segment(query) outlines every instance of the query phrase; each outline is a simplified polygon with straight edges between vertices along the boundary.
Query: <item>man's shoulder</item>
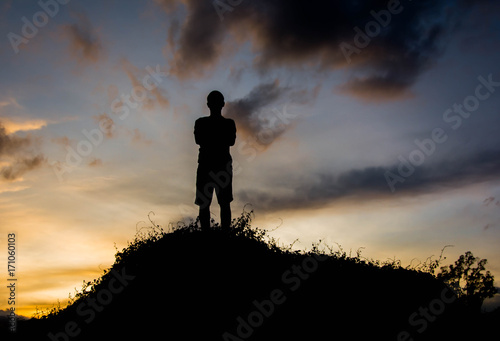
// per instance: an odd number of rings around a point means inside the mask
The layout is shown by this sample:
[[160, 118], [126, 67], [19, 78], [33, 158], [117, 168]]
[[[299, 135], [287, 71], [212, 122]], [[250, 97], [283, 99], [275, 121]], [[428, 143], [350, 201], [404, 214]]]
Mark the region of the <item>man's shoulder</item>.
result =
[[216, 118], [214, 118], [210, 116], [202, 116], [204, 117], [200, 117], [194, 122], [209, 122], [213, 121], [215, 122], [220, 121], [218, 122], [222, 121], [226, 123], [229, 123], [234, 124], [234, 120], [233, 119], [221, 116]]
[[209, 116], [199, 117], [195, 122], [195, 125], [202, 125], [208, 123]]
[[235, 122], [233, 119], [224, 117], [220, 117], [214, 118], [210, 116], [199, 117], [195, 122], [195, 126], [209, 126], [220, 125], [230, 127], [235, 127]]
[[231, 125], [235, 125], [235, 121], [233, 119], [224, 117], [224, 121], [225, 119], [226, 124]]

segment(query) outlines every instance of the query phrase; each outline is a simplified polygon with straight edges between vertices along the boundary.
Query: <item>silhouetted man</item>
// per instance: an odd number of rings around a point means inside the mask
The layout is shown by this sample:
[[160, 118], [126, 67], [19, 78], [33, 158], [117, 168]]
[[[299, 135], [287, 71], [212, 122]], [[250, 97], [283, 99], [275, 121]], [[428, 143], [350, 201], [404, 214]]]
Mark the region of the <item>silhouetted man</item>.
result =
[[220, 206], [221, 228], [229, 228], [231, 220], [231, 213], [230, 204], [233, 199], [232, 188], [232, 159], [230, 153], [230, 146], [234, 145], [236, 137], [236, 128], [233, 120], [222, 117], [221, 111], [225, 104], [223, 95], [218, 91], [212, 91], [207, 98], [207, 105], [210, 110], [210, 116], [197, 119], [195, 123], [194, 132], [196, 144], [200, 145], [199, 152], [196, 185], [196, 197], [195, 204], [200, 206], [199, 216], [202, 229], [210, 228], [210, 205], [212, 200], [214, 189]]

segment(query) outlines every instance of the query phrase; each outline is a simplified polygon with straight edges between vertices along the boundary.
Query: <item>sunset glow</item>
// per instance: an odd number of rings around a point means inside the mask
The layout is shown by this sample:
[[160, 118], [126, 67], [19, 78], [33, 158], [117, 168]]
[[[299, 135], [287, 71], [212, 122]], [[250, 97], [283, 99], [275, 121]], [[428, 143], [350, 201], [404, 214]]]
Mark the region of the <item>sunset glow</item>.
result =
[[[194, 202], [198, 146], [194, 143], [193, 130], [195, 119], [209, 114], [205, 98], [214, 88], [224, 93], [226, 104], [222, 113], [236, 122], [237, 138], [233, 147], [234, 187], [233, 218], [250, 207], [255, 213], [254, 225], [265, 229], [282, 243], [306, 250], [317, 241], [378, 260], [400, 259], [404, 267], [437, 256], [446, 245], [444, 266], [469, 250], [476, 256], [487, 259], [497, 287], [500, 276], [500, 172], [500, 4], [496, 1], [411, 1], [320, 2], [241, 0], [222, 8], [214, 1], [180, 0], [116, 1], [10, 1], [0, 3], [1, 52], [0, 95], [0, 187], [1, 247], [7, 251], [7, 234], [16, 233], [18, 287], [16, 313], [30, 317], [36, 310], [49, 308], [59, 300], [63, 306], [81, 284], [99, 277], [114, 261], [114, 254], [132, 240], [139, 229], [152, 225], [147, 217], [167, 230], [179, 222], [197, 218], [198, 210]], [[2, 250], [1, 269], [0, 310], [7, 310], [7, 254]], [[219, 222], [219, 208], [214, 199], [212, 215]], [[500, 305], [498, 294], [487, 307]]]

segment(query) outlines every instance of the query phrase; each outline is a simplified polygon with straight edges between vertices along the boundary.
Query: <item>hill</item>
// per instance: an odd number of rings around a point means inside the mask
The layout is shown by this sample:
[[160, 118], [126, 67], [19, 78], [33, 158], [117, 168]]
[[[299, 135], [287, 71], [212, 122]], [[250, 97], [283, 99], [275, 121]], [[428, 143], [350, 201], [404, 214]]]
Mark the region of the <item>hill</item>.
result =
[[9, 336], [21, 340], [298, 340], [374, 340], [419, 340], [479, 338], [493, 331], [493, 319], [498, 318], [498, 313], [485, 315], [456, 296], [454, 292], [439, 279], [429, 273], [401, 268], [396, 264], [381, 264], [348, 255], [342, 251], [323, 253], [314, 246], [310, 252], [299, 252], [279, 246], [261, 230], [249, 227], [251, 213], [246, 213], [234, 220], [231, 230], [224, 231], [217, 227], [204, 231], [199, 230], [196, 223], [179, 227], [169, 234], [157, 229], [137, 238], [126, 248], [116, 254], [116, 262], [100, 278], [88, 283], [66, 308], [58, 310], [42, 318], [18, 322], [18, 333]]

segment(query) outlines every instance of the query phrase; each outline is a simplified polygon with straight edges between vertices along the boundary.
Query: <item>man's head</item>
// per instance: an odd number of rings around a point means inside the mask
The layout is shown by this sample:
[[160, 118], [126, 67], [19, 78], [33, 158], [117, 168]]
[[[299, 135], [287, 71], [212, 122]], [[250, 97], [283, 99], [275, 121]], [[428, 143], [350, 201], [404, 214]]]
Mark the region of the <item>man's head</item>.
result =
[[214, 90], [214, 91], [210, 92], [208, 96], [207, 97], [207, 105], [213, 113], [214, 112], [220, 112], [223, 107], [225, 106], [224, 97], [220, 91]]

